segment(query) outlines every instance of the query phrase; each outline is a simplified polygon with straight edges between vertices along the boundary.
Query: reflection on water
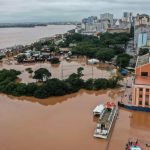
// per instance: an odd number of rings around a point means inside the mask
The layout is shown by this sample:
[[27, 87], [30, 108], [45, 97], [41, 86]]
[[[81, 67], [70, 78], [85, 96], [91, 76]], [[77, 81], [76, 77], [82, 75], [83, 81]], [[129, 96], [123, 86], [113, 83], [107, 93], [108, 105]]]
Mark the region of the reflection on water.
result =
[[76, 96], [81, 96], [85, 94], [89, 95], [98, 96], [102, 95], [103, 94], [107, 94], [107, 96], [108, 98], [104, 100], [112, 101], [113, 102], [117, 102], [117, 99], [120, 95], [120, 89], [115, 89], [113, 90], [108, 90], [110, 91], [105, 90], [95, 91], [84, 90], [80, 90], [79, 92], [63, 96], [53, 97], [48, 98], [44, 99], [40, 99], [32, 97], [28, 97], [24, 96], [18, 97], [17, 98], [13, 96], [9, 96], [11, 95], [7, 96], [12, 100], [28, 101], [34, 103], [38, 103], [42, 105], [48, 106], [49, 105], [55, 105], [59, 103], [62, 103], [73, 98], [78, 97]]
[[[80, 90], [80, 92], [64, 96], [58, 97], [52, 97], [47, 99], [41, 100], [29, 97], [17, 97], [7, 96], [2, 94], [0, 98], [0, 140], [0, 150], [25, 150], [30, 149], [35, 150], [50, 150], [48, 149], [57, 150], [64, 150], [68, 149], [75, 150], [79, 149], [84, 150], [105, 150], [108, 141], [106, 140], [97, 139], [93, 138], [93, 133], [96, 126], [97, 118], [93, 118], [92, 112], [96, 105], [100, 103], [104, 103], [108, 100], [115, 101], [120, 98], [121, 93], [121, 89], [113, 89], [115, 90], [88, 91], [84, 90]], [[148, 113], [127, 111], [128, 110], [120, 109], [119, 112], [119, 116], [116, 122], [110, 143], [109, 148], [111, 150], [119, 150], [124, 149], [124, 146], [127, 141], [129, 137], [136, 137], [147, 140], [150, 140], [150, 133], [149, 135], [150, 127], [150, 116]]]

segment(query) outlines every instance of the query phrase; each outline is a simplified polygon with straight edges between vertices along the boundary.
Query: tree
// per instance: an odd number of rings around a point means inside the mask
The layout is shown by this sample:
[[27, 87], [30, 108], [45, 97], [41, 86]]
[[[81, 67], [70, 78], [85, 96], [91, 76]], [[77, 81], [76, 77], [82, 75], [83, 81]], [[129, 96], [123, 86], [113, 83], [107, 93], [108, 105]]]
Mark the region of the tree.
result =
[[21, 63], [27, 58], [26, 55], [22, 54], [23, 55], [18, 55], [17, 58], [17, 62], [20, 63]]
[[33, 96], [35, 92], [38, 88], [37, 84], [33, 83], [28, 83], [26, 87], [26, 95], [29, 96]]
[[124, 68], [128, 66], [129, 66], [129, 64], [131, 56], [127, 54], [121, 54], [117, 56], [116, 63], [120, 68]]
[[77, 70], [78, 77], [81, 78], [83, 75], [82, 71], [85, 69], [83, 67], [79, 67]]
[[51, 73], [45, 68], [41, 68], [37, 70], [34, 72], [34, 74], [33, 78], [39, 80], [39, 81], [43, 81], [45, 78], [46, 80], [49, 79], [51, 77]]
[[102, 79], [96, 79], [94, 82], [94, 89], [98, 90], [103, 89], [105, 89], [109, 87], [109, 84], [107, 79], [100, 78]]
[[94, 84], [93, 86], [94, 80], [92, 79], [88, 79], [85, 83], [85, 89], [89, 90], [93, 90], [94, 86]]
[[101, 61], [109, 61], [114, 57], [114, 53], [113, 50], [109, 49], [103, 50], [104, 49], [100, 50], [96, 53], [96, 58], [100, 60]]
[[5, 59], [5, 55], [1, 55], [0, 58], [0, 62], [4, 57]]
[[33, 72], [32, 68], [26, 68], [26, 71], [30, 74], [34, 73]]
[[50, 60], [51, 64], [59, 64], [60, 62], [59, 58], [53, 58]]
[[38, 87], [36, 91], [35, 89], [34, 96], [37, 98], [43, 98], [41, 99], [46, 98], [50, 95], [49, 94], [47, 90], [47, 87], [44, 85], [42, 85]]
[[48, 92], [49, 96], [57, 96], [66, 95], [64, 94], [68, 93], [68, 89], [67, 85], [64, 81], [57, 79], [53, 78], [55, 79], [50, 79], [46, 81], [45, 85]]

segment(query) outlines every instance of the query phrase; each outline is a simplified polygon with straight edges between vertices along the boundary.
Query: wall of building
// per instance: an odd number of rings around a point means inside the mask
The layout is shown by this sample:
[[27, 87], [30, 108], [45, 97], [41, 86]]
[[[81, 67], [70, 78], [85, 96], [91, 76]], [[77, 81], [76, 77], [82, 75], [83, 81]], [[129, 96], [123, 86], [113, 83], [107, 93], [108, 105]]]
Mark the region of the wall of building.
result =
[[146, 64], [140, 67], [137, 67], [135, 70], [135, 72], [136, 76], [140, 76], [141, 74], [141, 72], [148, 72], [148, 76], [150, 76], [150, 64]]

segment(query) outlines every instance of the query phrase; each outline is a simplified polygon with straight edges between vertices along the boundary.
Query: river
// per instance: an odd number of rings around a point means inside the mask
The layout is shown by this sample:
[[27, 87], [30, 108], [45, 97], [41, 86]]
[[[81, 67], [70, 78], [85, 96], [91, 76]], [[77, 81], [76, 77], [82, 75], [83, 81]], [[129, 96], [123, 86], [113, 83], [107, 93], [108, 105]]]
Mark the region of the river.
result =
[[[67, 149], [76, 150], [106, 150], [108, 140], [97, 139], [93, 137], [94, 130], [96, 126], [96, 121], [97, 119], [93, 117], [92, 111], [97, 104], [110, 100], [114, 102], [119, 98], [122, 93], [119, 88], [114, 90], [96, 91], [89, 91], [81, 90], [80, 92], [60, 97], [52, 97], [44, 100], [40, 100], [33, 98], [25, 97], [21, 97], [17, 98], [12, 96], [8, 96], [1, 94], [0, 99], [0, 149], [3, 150], [59, 150], [69, 150]], [[148, 113], [127, 111], [128, 110], [120, 109], [119, 112], [119, 116], [116, 122], [112, 135], [109, 146], [109, 150], [123, 150], [126, 143], [129, 137], [136, 137], [147, 140], [150, 139], [150, 116]], [[132, 118], [128, 117], [132, 115]]]
[[0, 49], [17, 45], [22, 45], [31, 44], [33, 42], [37, 41], [41, 38], [48, 37], [50, 37], [56, 34], [61, 34], [65, 33], [70, 30], [75, 28], [75, 26], [73, 25], [50, 25], [46, 26], [39, 26], [32, 28], [0, 28]]

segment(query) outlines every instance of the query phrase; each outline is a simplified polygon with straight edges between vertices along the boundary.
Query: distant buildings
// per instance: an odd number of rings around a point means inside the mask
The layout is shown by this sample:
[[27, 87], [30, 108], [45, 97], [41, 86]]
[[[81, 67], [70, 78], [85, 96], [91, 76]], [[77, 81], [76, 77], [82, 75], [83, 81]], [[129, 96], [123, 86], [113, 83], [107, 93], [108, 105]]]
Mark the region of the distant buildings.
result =
[[133, 20], [132, 19], [133, 15], [132, 12], [124, 12], [123, 14], [122, 21], [132, 23]]
[[148, 54], [141, 56], [138, 57], [136, 66], [135, 71], [135, 79], [133, 84], [132, 101], [132, 105], [137, 106], [145, 107], [149, 107], [150, 105], [150, 55], [148, 52]]
[[113, 25], [114, 15], [109, 13], [103, 13], [105, 14], [100, 14], [100, 20], [103, 22], [107, 22], [111, 25]]
[[82, 21], [82, 29], [86, 32], [96, 32], [97, 28], [96, 30], [97, 17], [95, 16], [90, 16], [92, 17], [84, 18]]
[[113, 33], [117, 33], [124, 32], [129, 33], [130, 31], [132, 20], [132, 13], [130, 13], [126, 12], [125, 14], [124, 12], [122, 19], [114, 19], [114, 15], [109, 13], [100, 14], [100, 18], [96, 17], [97, 16], [93, 16], [86, 18], [85, 17], [82, 21], [82, 33], [85, 34], [92, 34], [108, 32]]

